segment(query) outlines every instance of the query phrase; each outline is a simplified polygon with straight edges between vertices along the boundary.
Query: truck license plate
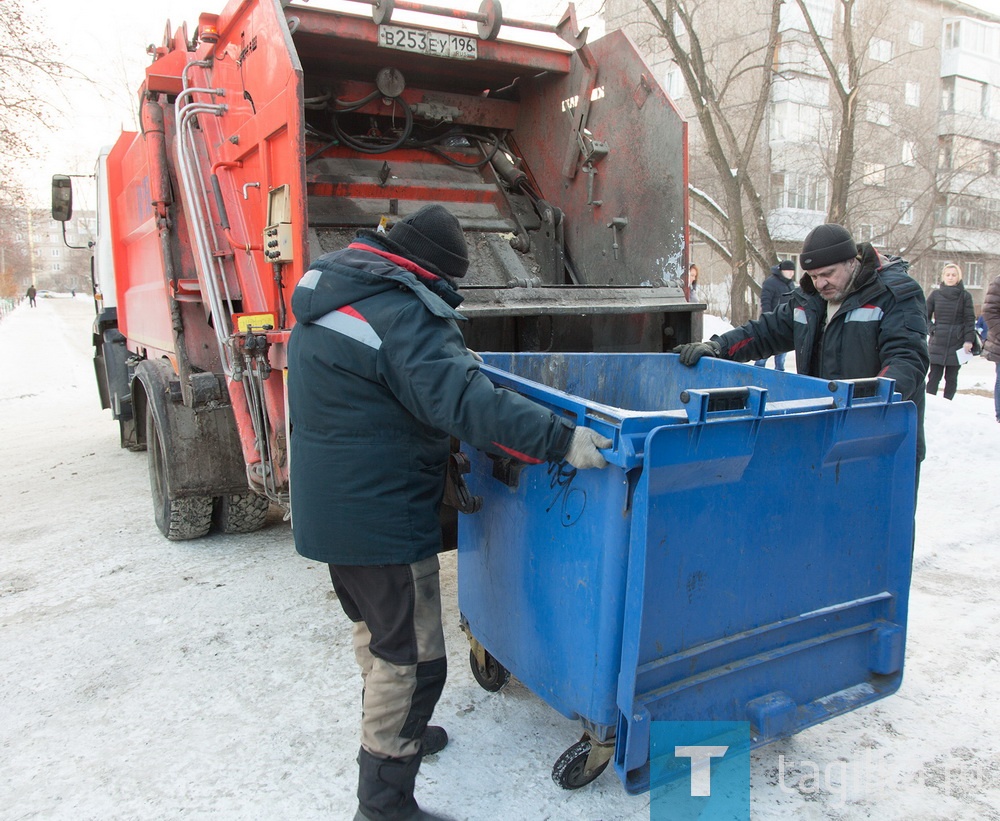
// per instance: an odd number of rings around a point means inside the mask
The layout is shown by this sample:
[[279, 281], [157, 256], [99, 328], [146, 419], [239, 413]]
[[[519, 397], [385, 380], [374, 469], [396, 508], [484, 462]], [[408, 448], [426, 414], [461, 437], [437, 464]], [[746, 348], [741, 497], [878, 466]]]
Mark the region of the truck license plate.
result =
[[379, 46], [394, 49], [453, 59], [473, 60], [477, 59], [477, 42], [475, 38], [451, 33], [419, 30], [395, 26], [379, 25]]

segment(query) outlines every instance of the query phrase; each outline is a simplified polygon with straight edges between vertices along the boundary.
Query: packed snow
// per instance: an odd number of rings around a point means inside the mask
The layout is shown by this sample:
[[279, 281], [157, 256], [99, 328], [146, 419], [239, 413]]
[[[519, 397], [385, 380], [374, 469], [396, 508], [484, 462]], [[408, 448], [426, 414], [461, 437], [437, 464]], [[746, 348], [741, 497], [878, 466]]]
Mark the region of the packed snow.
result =
[[[296, 555], [289, 527], [275, 508], [265, 529], [256, 534], [167, 543], [153, 524], [145, 454], [119, 449], [117, 426], [99, 405], [90, 356], [91, 301], [79, 296], [24, 303], [0, 322], [0, 487], [4, 534], [0, 556], [0, 750], [0, 819], [91, 819], [349, 819], [353, 816], [361, 689], [345, 617], [331, 592], [326, 568]], [[1000, 431], [993, 412], [994, 365], [978, 358], [961, 370], [956, 400], [927, 397], [928, 456], [922, 472], [905, 678], [898, 694], [753, 753], [752, 811], [754, 819], [1000, 819], [1000, 714], [997, 710], [1000, 519], [996, 484]], [[450, 677], [435, 717], [453, 737], [448, 749], [426, 761], [417, 782], [422, 805], [458, 819], [637, 821], [649, 818], [649, 796], [626, 794], [612, 768], [586, 788], [565, 792], [549, 778], [554, 759], [579, 737], [579, 725], [563, 718], [514, 680], [498, 694], [484, 692], [469, 673], [467, 641], [457, 626], [454, 553], [442, 560]], [[792, 487], [767, 490], [773, 503], [801, 504]], [[864, 526], [864, 510], [844, 528]]]

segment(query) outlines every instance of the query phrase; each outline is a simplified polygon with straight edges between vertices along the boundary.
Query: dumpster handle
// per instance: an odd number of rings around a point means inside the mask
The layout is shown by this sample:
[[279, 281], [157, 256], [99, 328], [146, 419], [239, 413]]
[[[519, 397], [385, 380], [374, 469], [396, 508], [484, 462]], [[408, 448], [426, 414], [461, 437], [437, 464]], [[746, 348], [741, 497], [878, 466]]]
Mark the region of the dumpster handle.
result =
[[883, 377], [871, 377], [873, 378], [850, 379], [831, 381], [829, 387], [832, 393], [836, 394], [842, 386], [846, 390], [843, 399], [843, 407], [850, 407], [861, 404], [889, 404], [897, 400], [895, 392], [895, 380]]
[[753, 417], [758, 418], [763, 417], [766, 405], [767, 390], [754, 386], [707, 389], [689, 389], [681, 392], [680, 401], [685, 404], [689, 423], [703, 423], [711, 418]]

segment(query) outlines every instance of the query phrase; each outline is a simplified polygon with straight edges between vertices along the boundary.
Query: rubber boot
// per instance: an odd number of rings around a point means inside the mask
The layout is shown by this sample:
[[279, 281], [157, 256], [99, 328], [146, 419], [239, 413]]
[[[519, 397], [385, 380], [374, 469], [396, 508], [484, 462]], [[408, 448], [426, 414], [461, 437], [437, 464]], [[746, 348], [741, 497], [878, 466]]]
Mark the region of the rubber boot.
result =
[[358, 758], [359, 768], [359, 781], [358, 792], [359, 806], [354, 821], [452, 821], [446, 817], [425, 812], [420, 809], [413, 795], [416, 776], [421, 762], [421, 754], [405, 758], [378, 758], [361, 748]]

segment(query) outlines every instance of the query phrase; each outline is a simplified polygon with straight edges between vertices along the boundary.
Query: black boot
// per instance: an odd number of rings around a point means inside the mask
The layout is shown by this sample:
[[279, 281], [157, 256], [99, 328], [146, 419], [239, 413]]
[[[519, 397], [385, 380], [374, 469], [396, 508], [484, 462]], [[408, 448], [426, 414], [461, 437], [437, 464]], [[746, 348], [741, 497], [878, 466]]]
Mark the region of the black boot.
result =
[[415, 779], [420, 766], [421, 754], [405, 758], [378, 758], [362, 748], [358, 755], [359, 771], [358, 797], [360, 806], [355, 816], [355, 821], [450, 821], [446, 817], [427, 813], [420, 809], [413, 795]]
[[421, 751], [423, 756], [433, 755], [441, 751], [447, 746], [449, 738], [447, 733], [444, 728], [436, 725], [427, 725], [422, 736]]

